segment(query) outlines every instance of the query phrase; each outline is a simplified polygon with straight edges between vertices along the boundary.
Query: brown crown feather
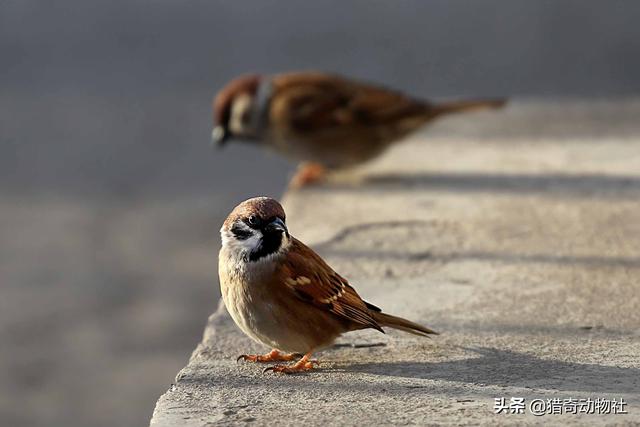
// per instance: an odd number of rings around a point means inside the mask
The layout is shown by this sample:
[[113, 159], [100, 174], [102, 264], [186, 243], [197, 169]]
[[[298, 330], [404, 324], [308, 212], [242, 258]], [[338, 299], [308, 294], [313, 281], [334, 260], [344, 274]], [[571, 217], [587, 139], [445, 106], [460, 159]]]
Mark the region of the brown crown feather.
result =
[[274, 199], [267, 197], [256, 197], [244, 201], [235, 207], [224, 222], [225, 228], [230, 228], [235, 221], [241, 218], [245, 218], [255, 214], [263, 220], [266, 220], [277, 217], [285, 221], [286, 218], [284, 210], [280, 203]]
[[241, 93], [247, 93], [251, 95], [255, 95], [260, 81], [260, 76], [256, 74], [249, 75], [244, 75], [233, 80], [218, 92], [213, 101], [213, 118], [216, 124], [225, 126], [229, 119], [232, 100]]

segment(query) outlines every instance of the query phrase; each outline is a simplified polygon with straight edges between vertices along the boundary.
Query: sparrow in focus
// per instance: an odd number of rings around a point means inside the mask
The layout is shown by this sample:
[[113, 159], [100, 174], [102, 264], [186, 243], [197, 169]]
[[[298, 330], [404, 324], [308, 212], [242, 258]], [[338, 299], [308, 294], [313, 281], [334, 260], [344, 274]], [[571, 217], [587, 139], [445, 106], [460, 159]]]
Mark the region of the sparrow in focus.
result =
[[303, 162], [291, 184], [298, 187], [320, 180], [327, 170], [345, 168], [373, 159], [397, 141], [434, 119], [446, 114], [481, 109], [501, 107], [506, 101], [499, 99], [466, 100], [439, 104], [413, 98], [383, 87], [344, 78], [336, 75], [317, 72], [299, 72], [271, 75], [246, 75], [231, 81], [215, 97], [213, 104], [215, 126], [212, 133], [213, 142], [222, 145], [231, 138], [263, 144], [286, 156]]
[[384, 313], [377, 307], [363, 300], [347, 280], [334, 271], [321, 257], [303, 243], [290, 235], [285, 222], [285, 211], [275, 199], [258, 197], [241, 202], [228, 216], [221, 229], [222, 247], [219, 254], [219, 274], [222, 298], [229, 313], [239, 328], [252, 339], [271, 348], [272, 352], [262, 355], [241, 355], [238, 359], [254, 362], [298, 361], [290, 365], [276, 365], [265, 370], [284, 373], [292, 373], [310, 370], [317, 361], [311, 359], [312, 353], [330, 346], [341, 334], [351, 331], [372, 328], [384, 333], [383, 326], [423, 336], [436, 333], [431, 329], [401, 318]]

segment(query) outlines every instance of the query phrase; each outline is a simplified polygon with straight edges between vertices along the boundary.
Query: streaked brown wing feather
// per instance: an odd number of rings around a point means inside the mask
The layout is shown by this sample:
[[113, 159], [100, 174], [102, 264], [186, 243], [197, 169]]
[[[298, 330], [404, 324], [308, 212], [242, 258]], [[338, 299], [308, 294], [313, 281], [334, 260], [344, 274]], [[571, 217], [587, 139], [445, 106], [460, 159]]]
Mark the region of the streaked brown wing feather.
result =
[[293, 237], [291, 247], [285, 260], [277, 274], [285, 288], [302, 300], [322, 309], [366, 327], [370, 327], [382, 331], [381, 327], [374, 319], [369, 308], [347, 281], [332, 269], [312, 250]]
[[350, 109], [353, 110], [362, 122], [371, 123], [387, 123], [423, 115], [429, 110], [428, 104], [413, 99], [398, 92], [375, 86], [369, 85], [359, 84], [356, 92], [350, 103]]
[[337, 126], [364, 126], [384, 124], [426, 114], [430, 108], [428, 104], [408, 97], [398, 92], [372, 85], [355, 82], [333, 75], [318, 73], [295, 73], [275, 76], [272, 81], [276, 89], [273, 103], [287, 109], [285, 114], [294, 128], [299, 131], [325, 130]]

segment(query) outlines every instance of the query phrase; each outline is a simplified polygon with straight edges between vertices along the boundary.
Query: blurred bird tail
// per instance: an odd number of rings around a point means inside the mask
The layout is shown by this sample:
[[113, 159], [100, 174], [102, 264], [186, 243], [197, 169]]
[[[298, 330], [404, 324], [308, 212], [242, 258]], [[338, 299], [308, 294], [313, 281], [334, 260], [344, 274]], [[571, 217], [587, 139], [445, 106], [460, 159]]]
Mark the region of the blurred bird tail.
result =
[[373, 316], [376, 322], [382, 327], [386, 326], [395, 329], [421, 336], [427, 337], [431, 334], [438, 334], [438, 333], [426, 327], [402, 318], [380, 312], [372, 312]]
[[490, 109], [495, 109], [503, 107], [507, 103], [506, 99], [497, 99], [487, 99], [467, 100], [447, 102], [442, 104], [431, 105], [431, 109], [433, 116], [437, 116], [445, 114], [477, 110]]

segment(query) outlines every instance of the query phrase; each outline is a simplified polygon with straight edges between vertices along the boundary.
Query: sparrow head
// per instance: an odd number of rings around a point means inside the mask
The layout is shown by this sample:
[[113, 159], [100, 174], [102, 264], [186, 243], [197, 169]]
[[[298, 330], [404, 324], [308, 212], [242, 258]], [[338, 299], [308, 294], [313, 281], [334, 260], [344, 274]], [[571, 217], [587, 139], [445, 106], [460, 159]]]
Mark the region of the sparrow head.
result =
[[235, 136], [240, 137], [250, 137], [254, 136], [257, 118], [255, 114], [260, 114], [256, 110], [255, 100], [258, 90], [260, 79], [259, 75], [247, 75], [238, 78], [230, 82], [221, 90], [217, 94], [213, 102], [213, 112], [214, 128], [212, 132], [212, 140], [216, 145], [221, 146], [230, 138]]
[[254, 262], [278, 253], [287, 246], [290, 237], [285, 222], [285, 213], [280, 203], [269, 197], [256, 197], [245, 201], [236, 206], [226, 219], [220, 231], [223, 247], [230, 250], [247, 262]]

